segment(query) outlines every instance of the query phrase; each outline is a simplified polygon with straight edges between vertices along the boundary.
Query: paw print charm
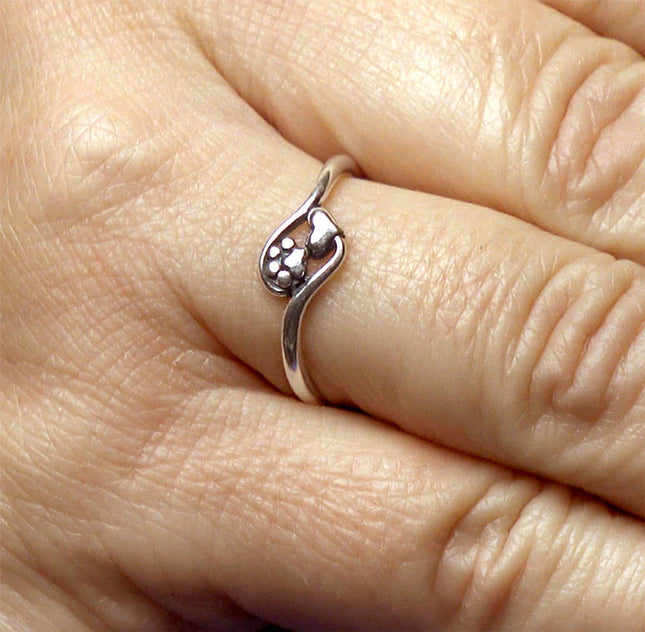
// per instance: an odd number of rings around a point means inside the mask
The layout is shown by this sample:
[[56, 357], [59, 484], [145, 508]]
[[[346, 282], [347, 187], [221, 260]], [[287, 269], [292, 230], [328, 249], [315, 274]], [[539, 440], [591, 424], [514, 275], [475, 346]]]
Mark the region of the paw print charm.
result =
[[274, 279], [276, 284], [281, 288], [292, 292], [299, 284], [303, 282], [305, 276], [307, 263], [307, 251], [303, 248], [297, 247], [293, 239], [289, 237], [284, 237], [279, 244], [275, 244], [270, 247], [268, 251], [268, 260], [266, 264], [266, 274], [268, 278]]

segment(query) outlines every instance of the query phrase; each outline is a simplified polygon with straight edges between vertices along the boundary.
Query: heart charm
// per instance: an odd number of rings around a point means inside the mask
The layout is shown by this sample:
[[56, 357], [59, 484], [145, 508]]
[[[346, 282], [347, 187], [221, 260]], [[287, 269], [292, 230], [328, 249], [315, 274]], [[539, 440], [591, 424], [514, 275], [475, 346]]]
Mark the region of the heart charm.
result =
[[332, 249], [333, 241], [336, 236], [342, 236], [342, 232], [324, 209], [320, 207], [313, 209], [309, 216], [309, 223], [312, 228], [306, 242], [306, 247], [310, 255], [315, 258], [321, 258], [327, 255]]

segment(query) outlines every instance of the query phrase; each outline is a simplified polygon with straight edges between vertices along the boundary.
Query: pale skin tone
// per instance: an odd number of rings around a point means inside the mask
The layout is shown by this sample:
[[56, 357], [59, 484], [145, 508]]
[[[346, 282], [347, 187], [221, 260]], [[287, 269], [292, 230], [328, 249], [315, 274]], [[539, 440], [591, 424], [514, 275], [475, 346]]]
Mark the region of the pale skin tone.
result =
[[[269, 621], [297, 630], [645, 630], [645, 46], [645, 11], [639, 2], [445, 0], [308, 2], [304, 0], [5, 0], [0, 6], [0, 172], [2, 176], [2, 630], [130, 631], [257, 630]], [[290, 395], [281, 365], [279, 338], [284, 302], [266, 293], [257, 276], [256, 259], [267, 235], [308, 195], [322, 160], [339, 151], [354, 156], [366, 177], [341, 181], [327, 205], [347, 234], [348, 261], [313, 303], [307, 317], [303, 346], [313, 379], [329, 403], [323, 407], [303, 405]]]

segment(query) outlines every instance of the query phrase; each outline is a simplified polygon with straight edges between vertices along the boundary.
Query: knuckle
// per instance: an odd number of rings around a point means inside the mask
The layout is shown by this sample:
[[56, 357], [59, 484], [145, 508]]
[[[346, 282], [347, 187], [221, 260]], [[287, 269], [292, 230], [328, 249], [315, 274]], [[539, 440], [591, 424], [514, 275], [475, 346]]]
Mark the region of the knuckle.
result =
[[529, 478], [496, 481], [452, 527], [439, 560], [433, 592], [454, 625], [460, 629], [497, 629], [519, 610], [527, 592], [532, 595], [532, 602], [537, 603], [541, 594], [549, 584], [558, 561], [556, 542], [560, 531], [558, 521], [544, 521], [544, 514], [556, 515], [566, 517], [571, 501], [567, 492], [556, 486], [547, 486]]
[[34, 146], [25, 162], [35, 186], [42, 218], [51, 221], [70, 216], [85, 216], [116, 204], [140, 191], [140, 185], [146, 178], [154, 173], [161, 158], [153, 131], [146, 128], [146, 117], [127, 109], [125, 104], [116, 104], [84, 84], [59, 88], [55, 97], [41, 108], [32, 131]]
[[[8, 117], [8, 141], [3, 149], [3, 157], [8, 157], [10, 184], [21, 207], [27, 206], [36, 223], [74, 218], [102, 210], [135, 196], [163, 164], [168, 163], [181, 142], [168, 133], [170, 116], [159, 98], [144, 90], [135, 73], [137, 67], [158, 61], [147, 40], [157, 25], [144, 29], [143, 17], [135, 19], [133, 9], [115, 3], [104, 16], [93, 7], [37, 7], [31, 20], [14, 16], [7, 29], [19, 48], [10, 59], [8, 71], [12, 89], [4, 115]], [[136, 51], [136, 62], [127, 65], [122, 50]], [[60, 39], [60, 31], [70, 32], [70, 38]], [[143, 80], [152, 84], [152, 76]], [[92, 29], [83, 28], [91, 21]]]
[[[638, 532], [632, 525], [563, 487], [525, 478], [505, 478], [496, 483], [454, 524], [443, 550], [434, 588], [436, 597], [450, 616], [450, 626], [459, 629], [541, 629], [566, 619], [570, 629], [594, 629], [610, 619], [631, 628], [627, 621], [642, 621], [643, 599], [643, 582], [635, 580], [645, 552]], [[587, 603], [572, 610], [572, 603]]]
[[635, 404], [645, 388], [645, 375], [642, 364], [643, 329], [645, 325], [645, 276], [639, 266], [626, 261], [617, 261], [601, 255], [582, 258], [565, 264], [548, 279], [541, 289], [523, 329], [526, 346], [530, 347], [535, 360], [528, 375], [528, 388], [531, 416], [534, 420], [556, 417], [592, 421], [623, 418]]
[[[645, 62], [634, 57], [624, 46], [605, 40], [581, 38], [578, 32], [569, 35], [539, 71], [533, 95], [534, 106], [531, 113], [540, 123], [535, 135], [540, 141], [547, 138], [546, 170], [544, 182], [551, 192], [553, 207], [566, 216], [568, 224], [578, 233], [586, 234], [591, 242], [611, 251], [626, 248], [613, 233], [629, 230], [635, 235], [642, 234], [645, 219], [642, 213], [642, 193], [645, 174]], [[544, 204], [542, 187], [532, 205], [538, 208]], [[641, 241], [632, 246], [636, 255], [641, 255], [645, 244]]]

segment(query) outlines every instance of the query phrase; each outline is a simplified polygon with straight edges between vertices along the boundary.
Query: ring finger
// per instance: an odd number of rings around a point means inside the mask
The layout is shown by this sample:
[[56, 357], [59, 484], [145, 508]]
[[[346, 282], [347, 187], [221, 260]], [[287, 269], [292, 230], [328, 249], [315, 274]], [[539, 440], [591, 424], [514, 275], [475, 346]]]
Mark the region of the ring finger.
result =
[[[645, 273], [642, 267], [543, 232], [516, 219], [479, 207], [363, 181], [346, 181], [329, 203], [348, 236], [350, 252], [343, 270], [312, 307], [304, 331], [305, 356], [315, 383], [328, 400], [352, 405], [437, 442], [587, 490], [637, 514], [645, 516], [645, 426], [643, 422], [645, 375]], [[68, 198], [62, 205], [59, 193], [48, 198], [54, 212], [72, 207], [76, 190], [82, 214], [126, 237], [133, 246], [149, 245], [164, 279], [227, 348], [275, 384], [285, 388], [279, 345], [282, 302], [267, 295], [256, 276], [257, 257], [270, 231], [303, 201], [320, 166], [283, 140], [227, 86], [193, 44], [186, 43], [181, 65], [175, 52], [136, 78], [155, 113], [153, 126], [139, 117], [140, 108], [130, 104], [132, 87], [110, 86], [119, 111], [108, 118], [87, 110], [88, 90], [81, 91], [83, 110], [69, 98], [60, 114], [68, 120], [57, 136], [58, 147], [34, 148], [34, 159], [60, 160], [58, 190]], [[154, 101], [158, 86], [171, 80], [181, 87]], [[157, 184], [138, 175], [155, 163]], [[122, 185], [127, 179], [141, 182], [137, 193]]]
[[[346, 181], [328, 203], [348, 236], [350, 251], [345, 267], [310, 310], [304, 333], [305, 356], [316, 385], [328, 400], [357, 407], [419, 435], [467, 452], [585, 489], [640, 515], [645, 515], [645, 429], [642, 418], [645, 371], [645, 273], [642, 267], [541, 231], [518, 220], [484, 208], [363, 181]], [[172, 180], [123, 205], [117, 224], [126, 222], [130, 239], [151, 244], [164, 277], [224, 346], [279, 387], [285, 387], [279, 344], [283, 302], [267, 295], [257, 277], [257, 257], [269, 233], [303, 201], [315, 178], [320, 165], [285, 142], [231, 91], [208, 64], [197, 57], [180, 100], [190, 95], [191, 114], [177, 123], [191, 139], [173, 162]]]

